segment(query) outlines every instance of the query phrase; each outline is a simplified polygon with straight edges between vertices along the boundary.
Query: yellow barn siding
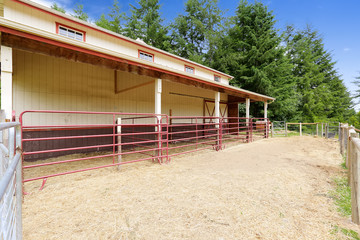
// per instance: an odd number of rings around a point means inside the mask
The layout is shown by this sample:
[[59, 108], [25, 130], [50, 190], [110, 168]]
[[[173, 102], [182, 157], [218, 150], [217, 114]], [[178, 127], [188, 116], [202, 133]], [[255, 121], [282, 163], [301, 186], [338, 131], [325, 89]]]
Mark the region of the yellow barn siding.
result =
[[[85, 111], [119, 112], [128, 113], [154, 113], [154, 83], [116, 94], [115, 89], [115, 75], [114, 70], [86, 64], [73, 62], [58, 58], [14, 49], [14, 74], [13, 78], [14, 106], [17, 115], [26, 110], [52, 110]], [[171, 108], [174, 116], [203, 116], [203, 98], [214, 99], [214, 91], [207, 90], [163, 80], [162, 113], [168, 115]], [[84, 124], [104, 122], [111, 123], [111, 117], [98, 116], [92, 117], [85, 115], [71, 116], [67, 114], [52, 115], [40, 114], [31, 114], [31, 118], [26, 119], [27, 124], [66, 124], [71, 123]], [[117, 71], [117, 91], [155, 80], [153, 78], [125, 72]], [[197, 98], [180, 96], [169, 93], [185, 94], [203, 97]], [[221, 100], [226, 101], [226, 94], [221, 94]]]
[[[106, 34], [90, 28], [65, 20], [64, 19], [23, 5], [17, 2], [9, 0], [5, 0], [4, 18], [5, 18], [19, 23], [55, 34], [56, 32], [56, 22], [81, 30], [86, 32], [86, 42], [92, 45], [96, 46], [137, 58], [138, 58], [138, 50], [142, 50], [154, 54], [155, 63], [182, 71], [184, 71], [184, 65], [192, 65], [195, 69], [195, 75], [203, 77], [213, 81], [214, 77], [214, 72], [210, 70], [202, 68], [174, 57], [145, 48], [134, 43], [123, 40], [111, 35]], [[227, 84], [229, 83], [226, 77], [221, 77], [221, 82]]]
[[[214, 91], [194, 87], [178, 83], [163, 81], [162, 107], [162, 112], [165, 114], [169, 114], [171, 108], [173, 116], [203, 116], [203, 105], [204, 99], [214, 99], [215, 93]], [[221, 101], [227, 101], [227, 94], [221, 94]], [[186, 95], [188, 96], [182, 96], [178, 94]]]

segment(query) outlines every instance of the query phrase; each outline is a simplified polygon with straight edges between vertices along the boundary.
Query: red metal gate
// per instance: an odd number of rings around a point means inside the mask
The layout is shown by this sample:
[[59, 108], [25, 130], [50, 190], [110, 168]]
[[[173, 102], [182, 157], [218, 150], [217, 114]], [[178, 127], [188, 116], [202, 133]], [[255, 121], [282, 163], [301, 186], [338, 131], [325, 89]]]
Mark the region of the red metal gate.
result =
[[[255, 118], [216, 117], [174, 116], [155, 114], [105, 112], [63, 111], [26, 111], [20, 114], [20, 120], [22, 127], [22, 144], [24, 160], [24, 182], [43, 180], [43, 186], [48, 178], [73, 173], [143, 161], [156, 161], [161, 164], [169, 161], [171, 157], [196, 151], [207, 149], [219, 150], [224, 148], [226, 144], [234, 142], [250, 142], [257, 139], [268, 137], [268, 120]], [[60, 170], [56, 167], [61, 165], [65, 167]]]
[[[26, 162], [23, 167], [25, 176], [27, 176], [27, 170], [33, 168], [48, 168], [47, 174], [39, 176], [30, 176], [25, 178], [24, 182], [42, 179], [45, 184], [46, 178], [102, 168], [149, 160], [156, 161], [160, 163], [168, 162], [167, 143], [168, 117], [165, 115], [130, 113], [93, 112], [65, 111], [26, 111], [20, 114], [20, 121], [22, 125], [22, 148], [25, 150], [23, 155]], [[58, 172], [54, 172], [52, 166], [66, 163], [74, 166], [69, 168], [69, 171]], [[33, 124], [34, 119], [37, 119], [45, 124]], [[85, 168], [77, 163], [87, 161]], [[58, 158], [65, 155], [70, 156], [65, 159]], [[49, 124], [49, 122], [54, 122], [57, 124]], [[94, 152], [98, 154], [89, 154]]]

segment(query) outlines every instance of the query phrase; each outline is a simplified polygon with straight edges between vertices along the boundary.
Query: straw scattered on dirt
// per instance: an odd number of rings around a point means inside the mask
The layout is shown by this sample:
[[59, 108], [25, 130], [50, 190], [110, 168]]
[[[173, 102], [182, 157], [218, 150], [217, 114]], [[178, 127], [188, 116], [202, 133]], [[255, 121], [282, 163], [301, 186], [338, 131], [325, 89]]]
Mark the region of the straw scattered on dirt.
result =
[[125, 166], [119, 171], [114, 167], [52, 178], [47, 181], [44, 190], [38, 191], [42, 181], [26, 183], [26, 191], [33, 193], [24, 197], [23, 215], [24, 239], [341, 239], [342, 235], [335, 235], [331, 233], [335, 226], [359, 231], [358, 227], [337, 212], [329, 193], [333, 187], [332, 179], [342, 171], [340, 167], [341, 159], [336, 141], [310, 137], [295, 137], [267, 139], [252, 143], [234, 146], [218, 152], [210, 150], [190, 155], [173, 158], [170, 164], [162, 165], [145, 162]]

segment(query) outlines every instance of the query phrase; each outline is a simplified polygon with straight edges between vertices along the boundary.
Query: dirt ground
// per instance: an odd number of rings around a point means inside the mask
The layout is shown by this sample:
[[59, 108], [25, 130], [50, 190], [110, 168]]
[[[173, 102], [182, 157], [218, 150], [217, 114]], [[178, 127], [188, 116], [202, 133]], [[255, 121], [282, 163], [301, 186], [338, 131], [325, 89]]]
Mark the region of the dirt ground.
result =
[[26, 183], [25, 188], [31, 194], [25, 196], [23, 208], [23, 219], [24, 239], [191, 239], [214, 239], [218, 240], [231, 239], [343, 239], [342, 235], [333, 235], [332, 230], [338, 226], [359, 232], [359, 228], [338, 213], [329, 192], [334, 188], [332, 179], [341, 173], [341, 157], [339, 153], [337, 141], [310, 137], [293, 137], [266, 139], [249, 144], [233, 146], [218, 152], [210, 150], [194, 154], [173, 158], [170, 164], [137, 163], [125, 166], [119, 171], [114, 168], [103, 169], [57, 177], [49, 179], [42, 191], [38, 191], [41, 181]]

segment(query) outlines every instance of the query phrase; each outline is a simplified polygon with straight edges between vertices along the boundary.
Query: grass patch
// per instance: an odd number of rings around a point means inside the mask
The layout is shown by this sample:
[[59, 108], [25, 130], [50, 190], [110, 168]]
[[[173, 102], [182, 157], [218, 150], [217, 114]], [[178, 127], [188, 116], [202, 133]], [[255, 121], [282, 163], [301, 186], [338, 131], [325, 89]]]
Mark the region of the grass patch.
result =
[[347, 169], [346, 164], [346, 154], [345, 152], [342, 156], [343, 160], [342, 164], [341, 162], [341, 166], [343, 169]]
[[346, 239], [356, 240], [360, 240], [360, 238], [357, 232], [356, 232], [352, 230], [342, 228], [338, 226], [334, 226], [334, 227], [331, 233], [333, 234], [337, 234], [340, 233], [346, 236]]
[[330, 193], [332, 197], [333, 197], [337, 206], [337, 210], [345, 216], [350, 216], [351, 214], [351, 190], [346, 177], [338, 177], [334, 179], [336, 186], [335, 190]]

